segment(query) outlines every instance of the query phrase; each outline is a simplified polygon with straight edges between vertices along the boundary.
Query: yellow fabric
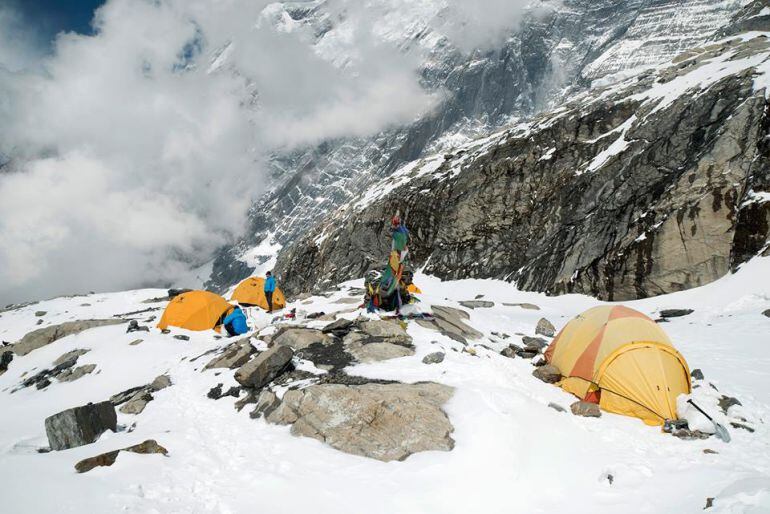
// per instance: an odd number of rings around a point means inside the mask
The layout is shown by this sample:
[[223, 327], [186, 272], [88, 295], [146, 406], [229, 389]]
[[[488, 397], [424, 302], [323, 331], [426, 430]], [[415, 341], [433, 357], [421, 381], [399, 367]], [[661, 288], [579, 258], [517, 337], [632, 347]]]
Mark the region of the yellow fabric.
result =
[[158, 325], [162, 329], [166, 329], [169, 325], [196, 331], [215, 329], [223, 315], [232, 309], [231, 305], [222, 297], [214, 293], [206, 291], [191, 291], [179, 295], [172, 299], [166, 308]]
[[[265, 278], [261, 277], [250, 277], [239, 284], [233, 293], [231, 299], [243, 305], [256, 305], [263, 309], [267, 310], [268, 306], [264, 291]], [[273, 309], [283, 309], [286, 304], [285, 296], [277, 286], [272, 297], [273, 305]]]
[[423, 292], [414, 284], [409, 284], [407, 287], [407, 291], [412, 294], [419, 294]]
[[[676, 418], [676, 396], [690, 392], [689, 370], [686, 361], [673, 347], [669, 338], [659, 325], [642, 314], [624, 307], [603, 306], [590, 309], [569, 322], [559, 333], [546, 354], [550, 363], [556, 366], [564, 377], [559, 384], [563, 389], [583, 399], [590, 390], [601, 389], [600, 406], [607, 411], [637, 417], [650, 424], [662, 424], [665, 418]], [[576, 375], [593, 378], [587, 380]]]

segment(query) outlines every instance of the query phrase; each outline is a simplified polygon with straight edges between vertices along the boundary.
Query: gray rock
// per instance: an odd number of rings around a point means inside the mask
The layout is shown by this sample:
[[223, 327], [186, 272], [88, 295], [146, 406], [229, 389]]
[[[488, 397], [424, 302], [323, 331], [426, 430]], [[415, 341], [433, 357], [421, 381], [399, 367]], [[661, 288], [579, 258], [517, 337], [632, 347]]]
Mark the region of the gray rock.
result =
[[119, 408], [121, 413], [137, 415], [143, 412], [148, 403], [154, 399], [152, 394], [149, 389], [143, 389], [134, 395]]
[[10, 364], [13, 359], [14, 355], [10, 350], [0, 352], [0, 376], [7, 371]]
[[315, 438], [341, 451], [385, 461], [402, 460], [417, 452], [426, 451], [450, 451], [455, 444], [451, 436], [453, 428], [442, 407], [452, 394], [452, 388], [436, 383], [413, 384], [370, 384], [355, 386], [336, 384], [313, 385], [304, 389], [287, 391], [281, 403], [266, 417], [267, 422], [292, 425], [291, 432], [295, 435]]
[[250, 341], [251, 337], [245, 337], [229, 345], [223, 352], [207, 363], [204, 369], [222, 368], [235, 369], [245, 364], [256, 351]]
[[45, 311], [36, 311], [34, 315], [37, 317], [41, 317], [46, 315], [48, 313]]
[[281, 402], [277, 397], [274, 392], [265, 389], [261, 391], [258, 398], [257, 397], [256, 405], [253, 411], [249, 414], [252, 419], [256, 419], [263, 416], [267, 417], [279, 406]]
[[276, 346], [264, 352], [242, 366], [235, 372], [235, 378], [242, 386], [252, 388], [258, 389], [268, 384], [290, 365], [294, 353], [290, 347], [286, 346]]
[[504, 357], [511, 358], [515, 358], [516, 356], [516, 350], [510, 346], [505, 348], [500, 352]]
[[599, 407], [597, 404], [588, 402], [578, 401], [573, 403], [570, 407], [572, 414], [579, 416], [588, 417], [601, 417], [601, 412]]
[[523, 336], [522, 341], [525, 351], [532, 352], [539, 352], [543, 350], [548, 347], [548, 342], [541, 338], [537, 337]]
[[62, 355], [53, 362], [53, 366], [58, 366], [73, 360], [77, 361], [79, 357], [89, 352], [89, 349], [76, 349]]
[[121, 451], [139, 454], [158, 454], [167, 455], [168, 451], [154, 440], [147, 440], [142, 443], [118, 450], [113, 451], [102, 454], [79, 461], [75, 466], [77, 473], [85, 473], [97, 467], [111, 466], [116, 461], [118, 456]]
[[134, 346], [139, 344], [143, 342], [143, 339], [136, 339], [129, 343], [129, 345], [133, 345]]
[[115, 431], [117, 427], [117, 417], [114, 408], [110, 402], [103, 402], [95, 404], [90, 403], [86, 405], [65, 410], [45, 419], [45, 426], [49, 444], [52, 450], [60, 450], [77, 447], [95, 442], [101, 434], [108, 430]]
[[15, 344], [11, 346], [11, 350], [17, 355], [22, 356], [64, 337], [80, 333], [88, 329], [125, 323], [125, 320], [115, 319], [99, 319], [95, 320], [83, 320], [67, 322], [58, 325], [54, 325], [35, 330], [27, 334]]
[[419, 325], [436, 330], [448, 337], [463, 344], [467, 344], [468, 339], [479, 339], [484, 335], [464, 322], [470, 318], [469, 314], [464, 310], [443, 306], [433, 306], [432, 309], [434, 318], [431, 320], [416, 320]]
[[344, 318], [340, 318], [331, 323], [327, 325], [322, 329], [322, 333], [327, 334], [331, 333], [339, 337], [342, 337], [352, 330], [354, 323], [353, 321]]
[[541, 318], [538, 322], [536, 328], [535, 333], [541, 335], [548, 337], [553, 337], [555, 334], [555, 327], [550, 321], [545, 318]]
[[682, 317], [690, 314], [695, 311], [691, 309], [664, 309], [659, 312], [660, 316], [664, 318]]
[[173, 385], [169, 376], [164, 374], [157, 377], [148, 385], [154, 391], [159, 391]]
[[765, 310], [762, 314], [767, 317], [770, 318], [770, 309], [766, 309], [768, 310]]
[[190, 337], [186, 335], [174, 335], [173, 338], [179, 340], [185, 341], [189, 341], [190, 339]]
[[359, 331], [366, 335], [368, 342], [390, 343], [390, 344], [410, 346], [413, 340], [398, 323], [391, 321], [366, 321], [359, 324]]
[[397, 358], [414, 355], [415, 351], [413, 347], [400, 344], [395, 344], [388, 342], [379, 342], [375, 339], [373, 342], [368, 334], [355, 333], [351, 333], [344, 337], [344, 348], [355, 360], [361, 363], [377, 362]]
[[703, 372], [699, 369], [696, 368], [691, 371], [691, 375], [692, 379], [697, 380], [703, 380], [704, 378]]
[[556, 403], [550, 402], [547, 406], [557, 411], [558, 412], [566, 412], [566, 409]]
[[742, 403], [737, 399], [733, 397], [729, 397], [724, 395], [718, 400], [718, 404], [721, 410], [726, 414], [729, 408], [735, 405], [742, 406]]
[[71, 382], [79, 379], [88, 374], [92, 373], [96, 368], [96, 364], [88, 364], [75, 368], [71, 368], [60, 374], [56, 377], [59, 381], [64, 382]]
[[434, 352], [425, 356], [422, 360], [423, 364], [436, 364], [440, 363], [444, 361], [445, 356], [444, 352]]
[[514, 307], [518, 307], [527, 310], [536, 310], [534, 311], [540, 310], [540, 307], [534, 304], [528, 303], [503, 303], [504, 306]]
[[283, 346], [288, 347], [296, 351], [302, 350], [313, 344], [328, 345], [332, 343], [332, 338], [328, 335], [323, 333], [319, 330], [304, 328], [286, 328], [274, 335], [272, 339], [272, 344], [278, 346]]
[[560, 371], [557, 367], [547, 364], [536, 368], [533, 372], [533, 376], [539, 379], [544, 382], [552, 384], [557, 382], [561, 380], [561, 375]]
[[491, 301], [473, 300], [467, 301], [460, 301], [459, 303], [464, 307], [472, 309], [483, 308], [489, 308], [494, 307], [495, 303]]

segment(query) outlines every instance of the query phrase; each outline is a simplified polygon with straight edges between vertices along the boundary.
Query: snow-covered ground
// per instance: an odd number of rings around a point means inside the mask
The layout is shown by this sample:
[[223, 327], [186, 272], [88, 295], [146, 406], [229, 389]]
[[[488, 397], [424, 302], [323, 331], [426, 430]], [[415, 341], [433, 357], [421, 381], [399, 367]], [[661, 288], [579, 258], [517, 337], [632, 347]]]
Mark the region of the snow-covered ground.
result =
[[[205, 395], [215, 384], [236, 385], [231, 370], [201, 370], [212, 356], [196, 357], [231, 341], [215, 338], [214, 332], [125, 333], [125, 325], [101, 327], [62, 339], [11, 362], [9, 371], [0, 377], [0, 510], [5, 513], [92, 512], [270, 512], [400, 513], [537, 512], [701, 512], [710, 496], [716, 498], [708, 512], [770, 512], [770, 319], [761, 313], [770, 307], [770, 258], [756, 258], [735, 274], [700, 289], [625, 304], [654, 316], [662, 308], [691, 308], [695, 312], [663, 325], [692, 368], [700, 368], [706, 376], [693, 394], [725, 423], [728, 419], [715, 409], [716, 391], [739, 399], [743, 405], [729, 409], [730, 419], [743, 416], [755, 432], [731, 428], [730, 444], [715, 439], [683, 441], [634, 419], [606, 413], [598, 419], [576, 417], [547, 407], [551, 401], [567, 408], [574, 397], [531, 376], [531, 361], [505, 358], [497, 352], [521, 334], [532, 335], [541, 316], [552, 321], [558, 330], [578, 312], [601, 302], [579, 295], [553, 297], [518, 291], [508, 283], [486, 280], [445, 282], [418, 274], [423, 310], [434, 304], [456, 306], [479, 295], [496, 303], [492, 308], [471, 310], [471, 324], [486, 335], [474, 345], [476, 355], [461, 351], [463, 346], [413, 322], [407, 327], [416, 347], [416, 355], [347, 369], [351, 374], [413, 382], [430, 380], [454, 386], [457, 391], [445, 408], [455, 428], [453, 451], [418, 453], [401, 462], [386, 463], [340, 452], [315, 440], [291, 436], [288, 427], [270, 425], [233, 409], [234, 397], [212, 400]], [[45, 417], [70, 407], [103, 400], [129, 387], [145, 384], [166, 372], [174, 385], [158, 392], [141, 415], [118, 414], [118, 423], [135, 429], [104, 434], [95, 444], [58, 452], [36, 453], [47, 444], [43, 422]], [[37, 327], [35, 311], [47, 311], [43, 326], [75, 319], [101, 318], [166, 304], [140, 302], [166, 293], [159, 289], [54, 299], [0, 314], [0, 340], [13, 342]], [[90, 348], [77, 365], [96, 364], [98, 369], [75, 382], [53, 384], [43, 391], [31, 387], [11, 393], [25, 374], [48, 367], [58, 356], [77, 348]], [[153, 438], [169, 450], [169, 457], [121, 453], [115, 464], [78, 475], [72, 466], [84, 458]], [[359, 315], [350, 304], [334, 303], [360, 282], [350, 282], [330, 298], [318, 297], [291, 305], [300, 313], [346, 311], [345, 317]], [[443, 364], [423, 365], [424, 355], [442, 348], [447, 352]], [[265, 313], [250, 312], [250, 323], [259, 330], [271, 321]], [[537, 304], [539, 312], [502, 304], [522, 302]], [[504, 332], [512, 337], [503, 342], [491, 332]], [[188, 342], [170, 337], [182, 333], [191, 336]], [[142, 321], [161, 310], [136, 316]]]

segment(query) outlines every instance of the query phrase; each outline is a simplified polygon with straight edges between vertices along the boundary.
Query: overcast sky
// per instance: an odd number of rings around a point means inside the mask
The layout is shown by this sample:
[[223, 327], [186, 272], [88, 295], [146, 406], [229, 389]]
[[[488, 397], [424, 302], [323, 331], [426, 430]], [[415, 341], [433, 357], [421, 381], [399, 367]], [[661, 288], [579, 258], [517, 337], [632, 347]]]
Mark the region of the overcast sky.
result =
[[524, 2], [511, 0], [331, 0], [325, 8], [336, 19], [345, 19], [345, 30], [335, 37], [342, 60], [317, 52], [313, 31], [278, 15], [267, 0], [110, 0], [105, 3], [81, 0], [0, 0], [0, 152], [13, 159], [0, 175], [0, 304], [91, 290], [117, 290], [173, 281], [192, 263], [206, 262], [216, 249], [243, 232], [248, 206], [265, 191], [264, 159], [270, 154], [339, 137], [371, 135], [388, 127], [410, 122], [436, 106], [441, 94], [429, 94], [420, 87], [418, 70], [424, 55], [405, 51], [373, 29], [397, 13], [433, 26], [465, 51], [498, 43], [516, 24]]

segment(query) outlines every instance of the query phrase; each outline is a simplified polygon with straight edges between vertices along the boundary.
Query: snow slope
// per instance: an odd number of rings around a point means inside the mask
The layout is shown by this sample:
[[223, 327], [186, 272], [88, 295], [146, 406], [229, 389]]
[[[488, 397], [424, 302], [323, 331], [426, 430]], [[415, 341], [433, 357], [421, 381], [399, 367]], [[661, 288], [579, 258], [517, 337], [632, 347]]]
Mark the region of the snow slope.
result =
[[[770, 307], [770, 258], [755, 258], [740, 271], [706, 287], [626, 304], [654, 316], [661, 308], [691, 308], [696, 312], [663, 325], [693, 368], [700, 368], [719, 392], [738, 398], [744, 406], [730, 408], [730, 419], [745, 417], [755, 433], [728, 427], [734, 440], [728, 444], [715, 440], [681, 441], [631, 418], [604, 413], [600, 419], [581, 418], [546, 407], [550, 401], [568, 408], [573, 397], [532, 377], [530, 361], [503, 357], [497, 353], [520, 333], [531, 335], [540, 316], [550, 319], [558, 329], [579, 312], [600, 302], [581, 295], [554, 297], [519, 291], [505, 282], [486, 280], [443, 282], [425, 275], [417, 276], [424, 310], [433, 304], [454, 305], [482, 293], [495, 307], [472, 310], [470, 323], [486, 336], [474, 346], [477, 356], [462, 351], [461, 345], [414, 323], [408, 325], [417, 350], [414, 356], [354, 367], [348, 373], [411, 382], [430, 380], [454, 386], [457, 391], [447, 407], [457, 446], [450, 452], [417, 453], [403, 462], [385, 463], [339, 452], [315, 440], [290, 436], [288, 427], [272, 426], [233, 409], [234, 399], [209, 400], [205, 393], [216, 384], [235, 385], [232, 371], [200, 370], [212, 356], [194, 357], [229, 343], [212, 332], [187, 333], [191, 341], [180, 341], [159, 332], [125, 334], [125, 326], [102, 327], [68, 337], [14, 360], [0, 380], [0, 478], [3, 513], [71, 512], [286, 512], [376, 513], [467, 512], [701, 512], [708, 497], [717, 497], [709, 512], [768, 512], [770, 505], [770, 353], [770, 319], [761, 313]], [[175, 385], [159, 392], [141, 415], [118, 414], [118, 422], [135, 430], [106, 434], [95, 444], [64, 451], [39, 454], [36, 449], [47, 445], [43, 423], [45, 417], [69, 407], [102, 400], [129, 387], [144, 384], [167, 372]], [[164, 304], [145, 304], [141, 301], [165, 294], [157, 289], [54, 299], [0, 314], [0, 340], [14, 341], [36, 327], [35, 311], [46, 311], [45, 323], [110, 316]], [[91, 348], [77, 363], [98, 365], [94, 373], [72, 383], [55, 383], [42, 391], [30, 388], [11, 393], [25, 373], [48, 366], [62, 353], [77, 348]], [[151, 438], [167, 448], [170, 456], [121, 454], [114, 466], [76, 475], [73, 465], [81, 459]], [[334, 303], [360, 282], [350, 282], [329, 298], [315, 297], [295, 305], [300, 313], [349, 310], [342, 316], [355, 317], [354, 306]], [[716, 391], [704, 382], [693, 394], [709, 410], [715, 413]], [[438, 349], [447, 351], [443, 364], [423, 365], [422, 356]], [[251, 312], [250, 323], [259, 330], [271, 323], [266, 313]], [[502, 303], [537, 303], [539, 312]], [[512, 336], [504, 343], [491, 332], [504, 332]], [[142, 321], [162, 311], [138, 315]], [[142, 337], [141, 345], [128, 343]]]

